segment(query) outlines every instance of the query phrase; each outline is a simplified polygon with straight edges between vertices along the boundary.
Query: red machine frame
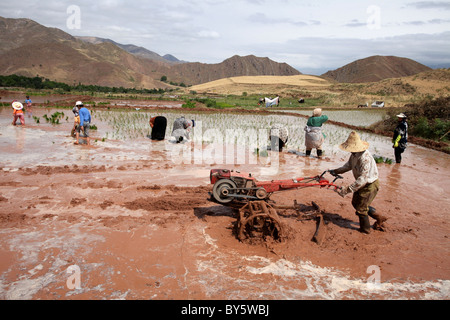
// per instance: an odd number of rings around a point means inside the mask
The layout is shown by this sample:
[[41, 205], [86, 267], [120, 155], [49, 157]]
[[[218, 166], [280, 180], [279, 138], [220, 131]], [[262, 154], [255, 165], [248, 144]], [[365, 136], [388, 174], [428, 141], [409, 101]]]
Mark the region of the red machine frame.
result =
[[[246, 200], [250, 201], [255, 200], [263, 200], [267, 201], [272, 193], [286, 190], [317, 186], [323, 188], [332, 188], [336, 191], [342, 187], [333, 183], [338, 179], [342, 179], [342, 176], [336, 174], [332, 171], [325, 171], [320, 175], [309, 177], [302, 177], [291, 179], [263, 181], [259, 181], [249, 173], [225, 169], [212, 169], [210, 172], [210, 181], [213, 186], [212, 198], [219, 203], [224, 204], [230, 203], [234, 200]], [[323, 177], [328, 172], [335, 177], [331, 182]]]

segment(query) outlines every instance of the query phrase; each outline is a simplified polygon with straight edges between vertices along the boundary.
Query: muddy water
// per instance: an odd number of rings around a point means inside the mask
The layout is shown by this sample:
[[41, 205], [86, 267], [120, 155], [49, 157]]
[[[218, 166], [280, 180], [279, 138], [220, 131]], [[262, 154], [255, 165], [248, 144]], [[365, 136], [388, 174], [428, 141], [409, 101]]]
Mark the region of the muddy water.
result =
[[[368, 237], [357, 232], [358, 224], [348, 197], [342, 199], [330, 190], [304, 189], [275, 194], [272, 199], [281, 204], [291, 204], [294, 199], [305, 205], [315, 201], [325, 213], [328, 224], [325, 242], [320, 246], [310, 241], [316, 225], [314, 221], [301, 221], [291, 212], [279, 213], [294, 231], [295, 237], [286, 243], [255, 246], [240, 243], [232, 233], [235, 218], [233, 210], [207, 201], [209, 169], [220, 167], [252, 172], [258, 179], [288, 178], [315, 175], [343, 164], [349, 156], [337, 147], [348, 135], [347, 129], [327, 125], [324, 129], [327, 136], [325, 159], [303, 157], [303, 118], [272, 116], [184, 114], [198, 121], [190, 143], [176, 145], [168, 132], [166, 141], [154, 142], [147, 138], [149, 113], [134, 110], [125, 115], [92, 113], [98, 131], [92, 131], [93, 143], [91, 147], [74, 145], [69, 133], [72, 126], [70, 110], [50, 110], [36, 108], [33, 115], [42, 118], [39, 125], [29, 118], [25, 127], [9, 125], [12, 119], [10, 108], [2, 108], [0, 115], [0, 146], [1, 158], [0, 211], [2, 215], [0, 234], [0, 298], [6, 299], [368, 299], [448, 299], [450, 295], [450, 255], [448, 214], [450, 207], [450, 160], [448, 155], [413, 145], [406, 150], [402, 165], [379, 164], [381, 189], [374, 203], [379, 211], [388, 216], [388, 233], [373, 231]], [[281, 121], [289, 127], [291, 139], [287, 149], [293, 152], [254, 154], [255, 148], [267, 145], [267, 125]], [[388, 138], [362, 133], [363, 139], [369, 141], [372, 153], [393, 159], [393, 151]], [[81, 268], [81, 289], [71, 289], [67, 284], [69, 265]], [[62, 111], [70, 118], [59, 125], [46, 124], [42, 115]], [[256, 133], [256, 144], [250, 144], [249, 140], [227, 139], [227, 129], [237, 134]], [[170, 124], [181, 113], [163, 112]], [[352, 183], [351, 173], [346, 173], [342, 184]], [[368, 281], [380, 271], [381, 281]], [[125, 122], [117, 126], [117, 117]]]
[[[10, 103], [14, 100], [16, 100], [23, 103], [26, 99], [27, 94], [23, 92], [15, 92], [9, 91], [7, 92], [0, 92], [1, 97], [0, 102], [5, 103]], [[71, 97], [67, 95], [39, 95], [37, 96], [31, 96], [31, 99], [33, 103], [43, 103], [61, 101]]]
[[[376, 123], [384, 119], [386, 115], [386, 110], [381, 108], [367, 108], [369, 109], [347, 110], [324, 110], [323, 114], [327, 116], [334, 121], [356, 126], [366, 127]], [[312, 116], [312, 110], [286, 110], [279, 110], [283, 112], [298, 113], [307, 116]]]
[[[153, 159], [156, 153], [161, 155], [161, 160], [173, 163], [244, 164], [252, 164], [263, 165], [267, 163], [273, 166], [278, 159], [263, 156], [267, 153], [269, 128], [276, 123], [283, 123], [289, 129], [289, 139], [286, 150], [300, 154], [304, 151], [304, 127], [307, 119], [290, 116], [271, 115], [267, 116], [255, 115], [209, 114], [169, 112], [119, 111], [96, 110], [92, 112], [93, 122], [99, 129], [91, 131], [93, 149], [72, 148], [73, 140], [69, 133], [73, 125], [73, 115], [69, 109], [48, 109], [35, 107], [32, 114], [26, 114], [26, 124], [25, 128], [9, 126], [12, 119], [10, 108], [0, 108], [1, 140], [0, 149], [12, 155], [2, 161], [3, 166], [12, 168], [42, 165], [83, 164], [99, 165], [107, 162], [113, 165], [115, 161], [121, 162]], [[351, 130], [327, 124], [323, 129], [326, 137], [323, 148], [331, 160], [344, 155], [337, 146], [346, 139]], [[171, 133], [173, 120], [182, 115], [189, 119], [195, 119], [196, 125], [191, 134], [192, 143], [187, 145], [175, 145]], [[153, 143], [147, 138], [151, 132], [148, 122], [153, 115], [162, 115], [168, 119], [168, 127], [166, 131], [166, 141]], [[389, 139], [371, 134], [361, 133], [361, 137], [371, 143], [371, 149], [374, 154], [388, 158], [393, 158]], [[50, 117], [55, 111], [64, 113], [58, 125], [47, 124], [43, 115]], [[255, 153], [257, 148], [260, 152], [258, 158]], [[34, 118], [39, 118], [38, 124]]]

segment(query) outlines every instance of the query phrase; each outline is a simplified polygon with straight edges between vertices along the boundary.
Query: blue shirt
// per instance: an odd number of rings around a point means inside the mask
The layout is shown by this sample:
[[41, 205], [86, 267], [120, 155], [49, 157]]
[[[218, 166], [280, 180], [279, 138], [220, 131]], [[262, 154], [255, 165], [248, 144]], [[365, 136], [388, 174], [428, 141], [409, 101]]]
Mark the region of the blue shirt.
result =
[[83, 126], [84, 126], [84, 122], [86, 122], [90, 123], [91, 121], [91, 115], [88, 109], [87, 109], [83, 107], [79, 111], [80, 121], [80, 125]]

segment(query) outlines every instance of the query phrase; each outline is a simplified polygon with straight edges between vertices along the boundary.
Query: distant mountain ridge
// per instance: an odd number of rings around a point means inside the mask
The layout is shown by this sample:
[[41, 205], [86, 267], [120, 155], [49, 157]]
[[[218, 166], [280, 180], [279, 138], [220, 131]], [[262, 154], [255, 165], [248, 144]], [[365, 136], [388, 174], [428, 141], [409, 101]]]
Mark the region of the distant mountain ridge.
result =
[[278, 63], [266, 58], [260, 58], [253, 56], [241, 57], [235, 56], [218, 64], [185, 63], [170, 55], [163, 57], [147, 49], [133, 45], [125, 45], [119, 44], [112, 40], [93, 37], [74, 37], [58, 29], [45, 27], [30, 19], [12, 19], [0, 17], [0, 74], [4, 75], [15, 74], [33, 77], [37, 75], [51, 80], [63, 82], [70, 84], [79, 83], [107, 86], [144, 88], [168, 88], [173, 86], [161, 80], [162, 76], [166, 76], [168, 82], [190, 85], [198, 84], [204, 81], [218, 80], [222, 77], [242, 75], [286, 75], [299, 74], [299, 71], [283, 63]]
[[109, 39], [99, 38], [100, 37], [79, 36], [75, 36], [75, 38], [79, 39], [86, 42], [94, 44], [98, 44], [108, 42], [113, 44], [134, 55], [138, 56], [152, 60], [165, 62], [170, 63], [178, 63], [182, 61], [173, 56], [169, 54], [162, 56], [158, 54], [143, 47], [138, 46], [131, 44], [121, 44]]
[[389, 78], [395, 78], [413, 75], [422, 72], [431, 70], [432, 69], [411, 59], [392, 56], [379, 56], [377, 55], [355, 61], [335, 70], [329, 71], [322, 75], [323, 77], [343, 83], [360, 83], [375, 82]]

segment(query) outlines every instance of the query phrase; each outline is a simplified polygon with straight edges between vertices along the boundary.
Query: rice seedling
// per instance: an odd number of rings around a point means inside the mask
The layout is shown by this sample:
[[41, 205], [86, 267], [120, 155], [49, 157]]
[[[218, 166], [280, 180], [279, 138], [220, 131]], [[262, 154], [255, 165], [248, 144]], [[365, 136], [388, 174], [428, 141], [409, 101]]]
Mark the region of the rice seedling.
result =
[[[286, 150], [305, 151], [305, 134], [306, 118], [280, 114], [265, 115], [248, 113], [243, 114], [231, 113], [201, 113], [185, 109], [181, 110], [154, 112], [127, 110], [98, 110], [92, 118], [100, 128], [98, 134], [106, 139], [113, 140], [128, 140], [147, 139], [151, 132], [149, 121], [151, 117], [159, 115], [167, 118], [166, 139], [171, 139], [172, 127], [174, 120], [184, 115], [186, 119], [194, 119], [196, 124], [191, 133], [190, 138], [195, 143], [206, 146], [215, 144], [232, 145], [239, 147], [248, 147], [260, 156], [264, 156], [270, 144], [269, 133], [272, 126], [277, 123], [286, 127], [290, 135], [286, 145]], [[342, 152], [339, 148], [339, 144], [343, 143], [348, 137], [352, 129], [326, 123], [322, 126], [325, 137], [323, 147], [328, 157]], [[360, 132], [361, 138], [371, 143], [371, 149], [378, 153], [388, 152], [392, 149], [385, 146], [387, 138], [364, 132]], [[371, 118], [358, 112], [357, 114], [361, 120]], [[390, 160], [384, 160], [387, 164]]]
[[393, 159], [392, 159], [385, 157], [374, 155], [373, 154], [373, 158], [374, 158], [376, 163], [384, 163], [391, 164], [393, 163]]
[[[49, 118], [46, 113], [45, 115], [44, 113], [43, 117], [46, 121], [47, 123], [56, 124], [60, 124], [60, 120], [63, 119], [64, 115], [64, 112], [54, 112]], [[67, 119], [66, 120], [67, 122]]]

